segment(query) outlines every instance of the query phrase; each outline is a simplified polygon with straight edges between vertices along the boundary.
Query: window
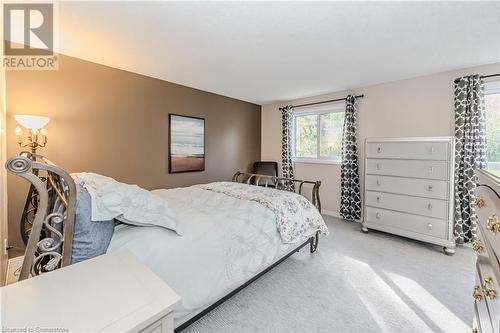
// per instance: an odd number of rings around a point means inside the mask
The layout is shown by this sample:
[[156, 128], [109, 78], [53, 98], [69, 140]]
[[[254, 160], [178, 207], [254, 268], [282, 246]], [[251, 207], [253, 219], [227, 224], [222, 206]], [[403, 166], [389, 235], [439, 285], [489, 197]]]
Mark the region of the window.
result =
[[299, 162], [318, 162], [333, 163], [341, 161], [342, 134], [344, 118], [344, 108], [335, 107], [329, 106], [328, 108], [324, 107], [318, 108], [310, 108], [296, 112], [294, 116], [294, 161]]
[[486, 133], [487, 155], [486, 153], [487, 169], [493, 169], [500, 170], [500, 81], [493, 82], [485, 83], [485, 102], [486, 124]]

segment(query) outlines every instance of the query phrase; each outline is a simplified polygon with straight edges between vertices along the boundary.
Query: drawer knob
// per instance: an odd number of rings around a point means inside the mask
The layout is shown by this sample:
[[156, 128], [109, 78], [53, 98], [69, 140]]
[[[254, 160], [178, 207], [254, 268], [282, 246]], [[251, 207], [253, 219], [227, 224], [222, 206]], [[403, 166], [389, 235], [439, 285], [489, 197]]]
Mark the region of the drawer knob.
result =
[[427, 226], [428, 229], [431, 230], [432, 230], [433, 225], [430, 223], [428, 223]]
[[381, 147], [377, 147], [377, 153], [381, 153], [382, 151]]
[[433, 191], [433, 186], [432, 185], [428, 185], [428, 190], [429, 192]]
[[382, 185], [381, 184], [381, 183], [378, 179], [376, 182], [377, 187], [378, 186]]
[[485, 201], [483, 197], [479, 196], [475, 197], [477, 198], [474, 198], [473, 202], [473, 206], [478, 207], [476, 208], [481, 208], [485, 206]]
[[381, 169], [380, 165], [378, 162], [376, 165], [376, 169], [379, 170]]
[[380, 202], [380, 197], [376, 197], [376, 201], [379, 202]]
[[430, 167], [429, 168], [429, 173], [433, 173], [434, 171], [434, 167], [432, 166]]
[[381, 215], [380, 213], [376, 213], [376, 216], [375, 214], [376, 219], [380, 219]]
[[429, 210], [432, 210], [432, 204], [429, 203], [427, 206], [428, 211]]
[[500, 232], [500, 218], [494, 214], [487, 218], [487, 229], [491, 231], [494, 235], [495, 234]]
[[493, 281], [491, 277], [488, 277], [484, 279], [483, 292], [485, 296], [492, 300], [496, 298], [496, 291], [493, 287]]
[[481, 287], [478, 285], [477, 284], [474, 288], [472, 296], [477, 301], [481, 301], [483, 297], [481, 290]]
[[430, 154], [433, 154], [435, 151], [435, 149], [432, 145], [429, 150]]
[[472, 243], [473, 250], [478, 254], [484, 252], [485, 248], [485, 247], [481, 240], [477, 240]]

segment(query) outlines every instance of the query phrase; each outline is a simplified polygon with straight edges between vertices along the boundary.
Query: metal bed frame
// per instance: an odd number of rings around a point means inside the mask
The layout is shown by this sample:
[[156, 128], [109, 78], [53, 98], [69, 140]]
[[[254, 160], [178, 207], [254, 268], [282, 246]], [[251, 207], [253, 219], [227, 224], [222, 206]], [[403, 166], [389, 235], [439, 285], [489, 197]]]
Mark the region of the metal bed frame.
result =
[[300, 251], [302, 248], [308, 244], [310, 244], [310, 252], [312, 253], [316, 251], [317, 245], [318, 233], [317, 231], [316, 236], [310, 238], [299, 246], [281, 258], [249, 280], [242, 285], [232, 291], [228, 294], [217, 301], [196, 315], [180, 325], [173, 330], [176, 333], [180, 332], [210, 312], [229, 299], [242, 290], [265, 274], [288, 258], [295, 253]]
[[32, 209], [26, 204], [22, 215], [34, 214], [25, 251], [23, 263], [18, 281], [63, 267], [69, 265], [71, 261], [71, 257], [75, 215], [76, 209], [76, 186], [71, 176], [41, 155], [23, 152], [18, 156], [8, 159], [5, 166], [8, 171], [31, 182], [30, 193], [35, 190], [36, 210], [27, 212]]
[[[292, 191], [302, 195], [303, 185], [306, 184], [312, 184], [311, 201], [316, 208], [321, 212], [321, 203], [319, 193], [319, 188], [321, 185], [321, 181], [310, 181], [272, 176], [249, 173], [244, 173], [237, 171], [232, 178], [232, 182], [237, 182], [266, 187], [273, 187], [277, 189]], [[298, 184], [298, 190], [297, 190], [296, 184]]]
[[[66, 172], [42, 156], [28, 152], [23, 152], [18, 156], [12, 157], [6, 163], [6, 169], [10, 172], [27, 180], [31, 183], [30, 191], [35, 191], [36, 206], [26, 249], [22, 268], [19, 280], [22, 280], [69, 265], [71, 261], [71, 256], [75, 215], [76, 211], [76, 186], [71, 176]], [[311, 202], [321, 213], [321, 203], [319, 193], [320, 181], [308, 181], [248, 173], [236, 172], [231, 181], [252, 185], [269, 187], [270, 183], [274, 189], [293, 191], [301, 195], [305, 184], [312, 185]], [[176, 328], [175, 332], [181, 331], [217, 307], [295, 253], [309, 244], [310, 253], [314, 253], [317, 249], [319, 241], [319, 230], [314, 235], [245, 283], [234, 290]], [[25, 205], [25, 210], [30, 208]], [[24, 210], [23, 214], [29, 214]]]

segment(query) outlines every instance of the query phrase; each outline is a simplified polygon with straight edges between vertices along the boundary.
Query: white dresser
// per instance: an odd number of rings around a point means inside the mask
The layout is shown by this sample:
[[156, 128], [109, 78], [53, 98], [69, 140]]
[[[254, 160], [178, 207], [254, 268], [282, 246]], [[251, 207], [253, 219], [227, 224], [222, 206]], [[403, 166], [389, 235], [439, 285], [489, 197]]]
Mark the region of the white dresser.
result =
[[115, 332], [174, 333], [173, 310], [180, 301], [180, 297], [176, 293], [130, 252], [126, 250], [120, 250], [72, 265], [0, 288], [0, 325], [2, 332]]
[[496, 333], [500, 332], [500, 170], [497, 175], [481, 170], [477, 172], [479, 184], [475, 191], [475, 208], [478, 219], [477, 240], [473, 242], [473, 249], [477, 253], [476, 270], [476, 282], [471, 294], [475, 298], [474, 308], [474, 315], [473, 332], [492, 333]]
[[365, 143], [364, 218], [362, 231], [366, 232], [370, 229], [375, 229], [443, 246], [446, 254], [452, 254], [456, 251], [453, 233], [453, 184], [454, 152], [453, 137], [416, 137], [414, 138], [379, 138], [367, 139]]

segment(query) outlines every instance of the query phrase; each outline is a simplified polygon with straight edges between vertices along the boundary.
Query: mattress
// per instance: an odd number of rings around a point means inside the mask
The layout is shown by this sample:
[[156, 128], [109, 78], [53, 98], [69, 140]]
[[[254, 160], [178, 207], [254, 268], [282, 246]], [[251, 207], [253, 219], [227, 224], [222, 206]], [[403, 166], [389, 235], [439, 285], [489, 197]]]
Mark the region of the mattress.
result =
[[154, 272], [182, 297], [182, 302], [174, 312], [175, 327], [209, 306], [256, 275], [306, 240], [311, 235], [304, 235], [303, 239], [294, 244], [283, 244], [277, 229], [275, 215], [271, 210], [256, 202], [239, 199], [220, 193], [209, 191], [194, 186], [185, 188], [155, 190], [153, 193], [165, 199], [176, 212], [181, 236], [172, 231], [158, 227], [138, 227], [121, 225], [116, 228], [108, 250], [110, 252], [123, 248], [130, 250]]

